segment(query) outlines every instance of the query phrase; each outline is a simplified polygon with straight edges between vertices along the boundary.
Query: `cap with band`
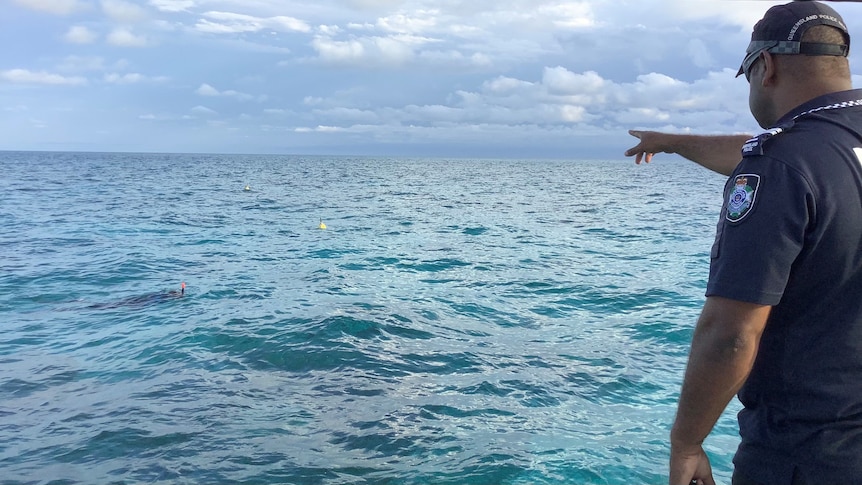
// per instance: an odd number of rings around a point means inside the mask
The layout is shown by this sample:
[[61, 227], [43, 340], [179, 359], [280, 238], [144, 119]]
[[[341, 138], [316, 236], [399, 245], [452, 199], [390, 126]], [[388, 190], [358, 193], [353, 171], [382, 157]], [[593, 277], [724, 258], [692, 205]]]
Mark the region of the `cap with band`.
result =
[[[831, 7], [815, 1], [796, 1], [783, 5], [775, 6], [769, 9], [764, 16], [754, 27], [746, 55], [736, 76], [742, 75], [750, 67], [763, 51], [779, 54], [829, 55], [846, 57], [849, 53], [850, 37], [846, 26], [840, 15]], [[846, 44], [836, 44], [801, 42], [802, 35], [812, 26], [826, 25], [838, 28], [844, 35]]]

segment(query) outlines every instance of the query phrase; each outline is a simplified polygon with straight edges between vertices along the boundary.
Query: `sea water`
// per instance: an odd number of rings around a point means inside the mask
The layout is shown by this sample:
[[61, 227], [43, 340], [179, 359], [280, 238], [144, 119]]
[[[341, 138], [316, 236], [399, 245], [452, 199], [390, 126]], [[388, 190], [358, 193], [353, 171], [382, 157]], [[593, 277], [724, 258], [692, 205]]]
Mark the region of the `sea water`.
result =
[[[669, 434], [693, 328], [702, 303], [723, 178], [682, 160], [661, 159], [638, 167], [630, 160], [479, 160], [333, 157], [0, 152], [0, 483], [497, 484], [666, 483]], [[718, 481], [729, 482], [737, 439], [734, 401], [706, 443]]]

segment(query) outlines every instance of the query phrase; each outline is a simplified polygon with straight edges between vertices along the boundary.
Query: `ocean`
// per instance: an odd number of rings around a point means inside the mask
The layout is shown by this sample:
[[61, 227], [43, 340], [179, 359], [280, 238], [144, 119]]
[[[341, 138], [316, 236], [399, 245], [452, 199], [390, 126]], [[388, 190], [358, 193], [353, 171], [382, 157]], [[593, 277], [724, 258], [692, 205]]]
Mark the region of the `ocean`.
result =
[[[630, 160], [515, 160], [18, 152], [0, 153], [0, 484], [595, 484], [666, 483], [669, 434], [693, 328], [702, 303], [724, 178], [690, 163], [665, 157], [638, 167]], [[706, 443], [717, 481], [729, 484], [737, 438], [734, 400]]]

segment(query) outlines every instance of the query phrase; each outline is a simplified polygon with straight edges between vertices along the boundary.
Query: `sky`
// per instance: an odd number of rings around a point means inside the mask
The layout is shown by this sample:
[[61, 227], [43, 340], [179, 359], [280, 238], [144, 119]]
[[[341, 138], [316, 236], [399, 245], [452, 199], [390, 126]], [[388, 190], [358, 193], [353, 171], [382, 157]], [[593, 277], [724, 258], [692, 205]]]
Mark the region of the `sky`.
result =
[[[748, 109], [746, 80], [735, 77], [754, 24], [770, 6], [783, 3], [764, 0], [49, 0], [0, 0], [0, 150], [19, 150], [530, 158], [617, 158], [636, 141], [626, 133], [631, 128], [707, 134], [760, 132]], [[851, 37], [862, 43], [862, 3], [829, 2], [849, 23]], [[862, 88], [862, 55], [856, 47], [850, 54], [854, 86]]]

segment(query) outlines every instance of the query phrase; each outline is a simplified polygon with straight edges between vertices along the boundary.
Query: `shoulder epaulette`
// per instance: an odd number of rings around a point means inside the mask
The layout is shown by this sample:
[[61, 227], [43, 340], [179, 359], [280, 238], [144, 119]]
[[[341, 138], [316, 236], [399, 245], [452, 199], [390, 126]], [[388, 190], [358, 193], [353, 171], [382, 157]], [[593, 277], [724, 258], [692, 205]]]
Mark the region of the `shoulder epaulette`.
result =
[[793, 121], [771, 129], [752, 138], [746, 141], [742, 148], [742, 157], [756, 156], [763, 155], [763, 147], [766, 141], [786, 131], [794, 125]]

